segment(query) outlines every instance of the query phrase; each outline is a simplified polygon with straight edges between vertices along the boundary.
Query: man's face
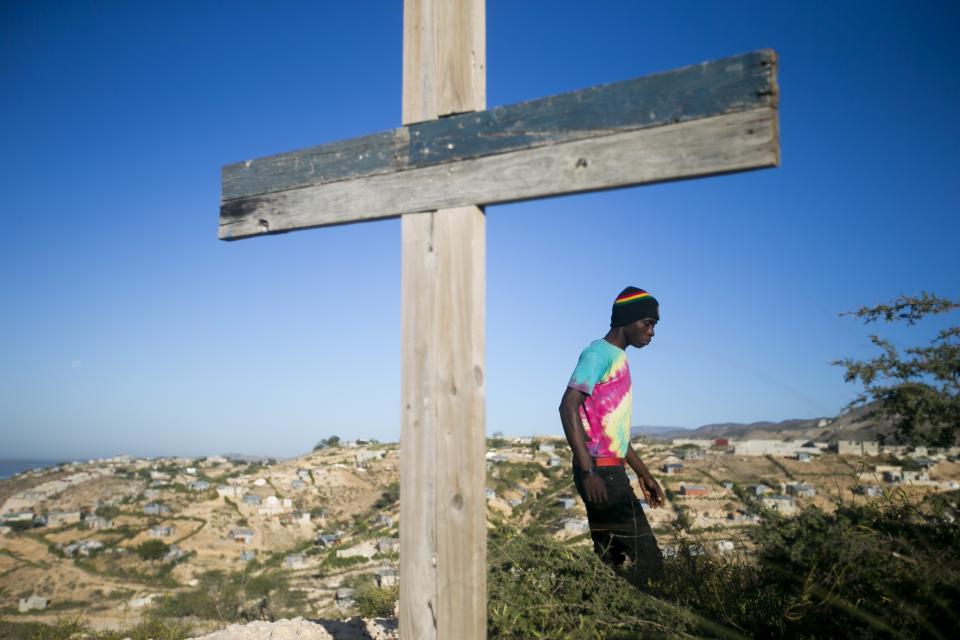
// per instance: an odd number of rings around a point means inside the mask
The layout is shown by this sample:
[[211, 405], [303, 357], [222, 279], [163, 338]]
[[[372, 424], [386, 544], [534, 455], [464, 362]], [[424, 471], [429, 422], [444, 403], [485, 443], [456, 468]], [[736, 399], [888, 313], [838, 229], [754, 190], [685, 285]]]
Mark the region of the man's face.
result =
[[641, 348], [648, 345], [651, 341], [654, 335], [654, 330], [657, 320], [650, 318], [639, 320], [624, 327], [624, 335], [629, 345], [635, 348]]

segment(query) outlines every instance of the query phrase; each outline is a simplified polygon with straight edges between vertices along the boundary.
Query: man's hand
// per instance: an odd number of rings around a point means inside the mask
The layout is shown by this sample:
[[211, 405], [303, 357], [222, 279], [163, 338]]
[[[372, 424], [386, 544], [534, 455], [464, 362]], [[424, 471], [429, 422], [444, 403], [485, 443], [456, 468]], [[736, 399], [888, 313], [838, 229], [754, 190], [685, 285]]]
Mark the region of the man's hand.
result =
[[652, 476], [647, 475], [638, 477], [641, 490], [648, 505], [654, 508], [658, 508], [662, 506], [664, 501], [664, 495], [660, 486]]
[[591, 502], [604, 505], [607, 501], [607, 491], [603, 479], [595, 475], [593, 476], [585, 476], [583, 479], [584, 488], [588, 498]]

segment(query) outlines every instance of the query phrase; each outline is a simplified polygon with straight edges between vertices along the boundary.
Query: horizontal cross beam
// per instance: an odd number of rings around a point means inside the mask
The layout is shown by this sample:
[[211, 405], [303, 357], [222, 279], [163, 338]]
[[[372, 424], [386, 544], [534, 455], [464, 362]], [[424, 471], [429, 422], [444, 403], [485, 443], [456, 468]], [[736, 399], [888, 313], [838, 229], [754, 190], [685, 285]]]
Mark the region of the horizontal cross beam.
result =
[[625, 81], [507, 106], [419, 123], [377, 134], [226, 166], [222, 170], [221, 239], [234, 239], [305, 228], [397, 216], [401, 214], [474, 204], [484, 205], [769, 167], [779, 165], [778, 100], [775, 53], [764, 50]]

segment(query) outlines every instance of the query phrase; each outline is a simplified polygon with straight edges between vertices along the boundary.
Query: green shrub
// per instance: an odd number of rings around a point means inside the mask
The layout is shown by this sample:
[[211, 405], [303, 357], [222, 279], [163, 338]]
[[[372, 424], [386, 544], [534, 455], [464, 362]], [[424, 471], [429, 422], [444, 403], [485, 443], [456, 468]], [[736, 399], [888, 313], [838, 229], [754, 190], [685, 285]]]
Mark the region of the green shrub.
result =
[[583, 639], [657, 637], [684, 637], [684, 631], [692, 628], [692, 616], [635, 588], [598, 560], [592, 549], [586, 546], [568, 546], [544, 536], [535, 536], [500, 528], [492, 534], [489, 542], [488, 607], [488, 636], [499, 638], [574, 638]]
[[388, 509], [398, 502], [400, 495], [400, 487], [398, 482], [392, 482], [373, 505], [373, 509], [378, 511]]
[[953, 514], [945, 512], [950, 503], [941, 499], [921, 508], [903, 500], [839, 506], [833, 514], [811, 507], [788, 519], [767, 512], [759, 525], [746, 531], [755, 552], [749, 558], [681, 555], [668, 562], [667, 582], [661, 586], [662, 596], [708, 620], [756, 637], [848, 637], [865, 638], [910, 637], [951, 638], [960, 621], [960, 528]]
[[136, 552], [141, 559], [149, 561], [162, 559], [169, 551], [170, 547], [162, 541], [154, 539], [146, 541], [136, 547]]
[[399, 595], [399, 587], [396, 586], [381, 588], [373, 584], [365, 584], [355, 590], [354, 596], [359, 614], [364, 618], [385, 617], [394, 617], [394, 607]]
[[82, 618], [76, 618], [60, 618], [52, 625], [35, 622], [22, 623], [0, 620], [0, 640], [76, 640], [80, 638], [87, 640], [120, 640], [127, 638], [134, 640], [181, 640], [193, 635], [191, 626], [177, 620], [148, 619], [130, 627], [125, 626], [117, 630], [106, 630], [96, 631]]

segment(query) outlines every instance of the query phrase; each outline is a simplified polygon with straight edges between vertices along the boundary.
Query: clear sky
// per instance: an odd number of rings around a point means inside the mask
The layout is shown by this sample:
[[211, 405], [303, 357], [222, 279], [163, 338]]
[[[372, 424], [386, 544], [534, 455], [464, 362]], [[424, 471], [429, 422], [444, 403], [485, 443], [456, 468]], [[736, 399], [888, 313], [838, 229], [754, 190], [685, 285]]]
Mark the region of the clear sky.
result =
[[[397, 440], [399, 433], [400, 228], [397, 219], [225, 243], [216, 239], [221, 165], [388, 129], [400, 124], [402, 15], [401, 2], [8, 2], [0, 3], [0, 208], [0, 457], [85, 457], [125, 452], [147, 455], [234, 452], [282, 456], [299, 454], [327, 435]], [[662, 318], [652, 347], [631, 353], [636, 424], [680, 426], [835, 415], [857, 393], [831, 360], [871, 355], [866, 328], [837, 313], [924, 289], [948, 296], [960, 294], [958, 152], [960, 148], [960, 4], [953, 2], [601, 2], [489, 0], [487, 105], [508, 104], [768, 47], [780, 55], [782, 165], [779, 169], [487, 208], [487, 430], [513, 434], [560, 433], [557, 404], [582, 347], [606, 331], [612, 299], [628, 283], [647, 289], [660, 299]], [[929, 323], [911, 333], [891, 332], [898, 340], [917, 341], [937, 327]]]

